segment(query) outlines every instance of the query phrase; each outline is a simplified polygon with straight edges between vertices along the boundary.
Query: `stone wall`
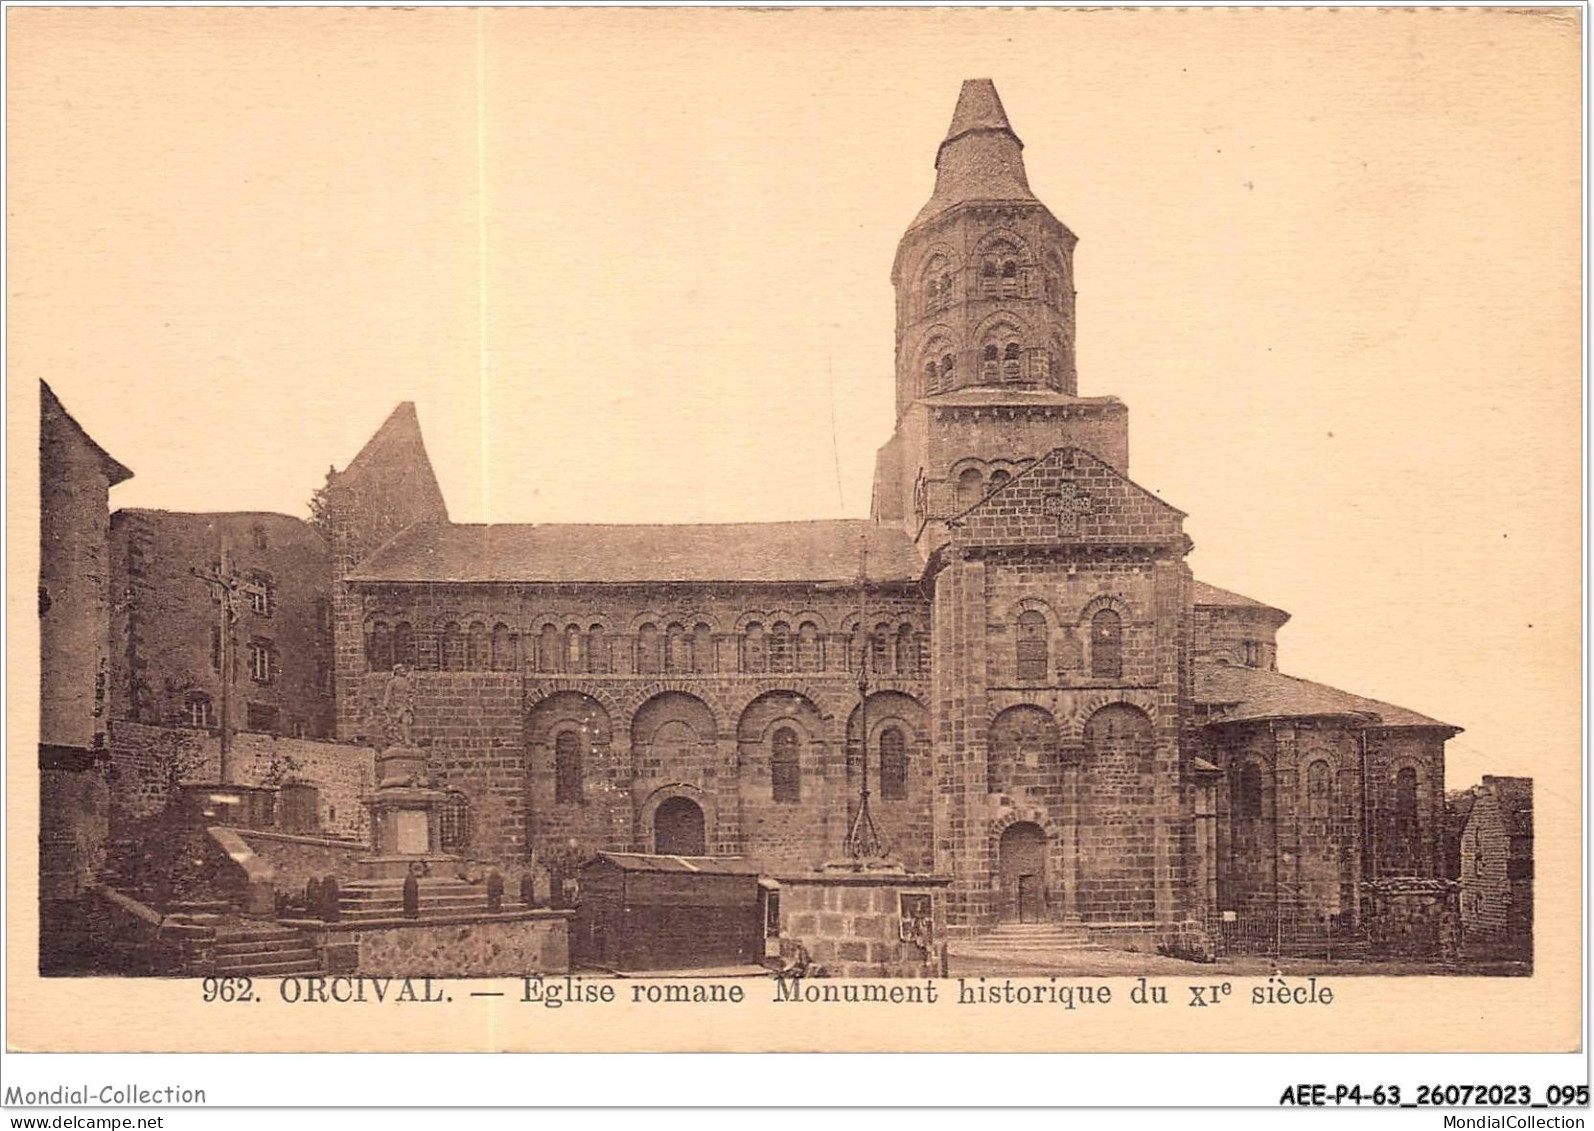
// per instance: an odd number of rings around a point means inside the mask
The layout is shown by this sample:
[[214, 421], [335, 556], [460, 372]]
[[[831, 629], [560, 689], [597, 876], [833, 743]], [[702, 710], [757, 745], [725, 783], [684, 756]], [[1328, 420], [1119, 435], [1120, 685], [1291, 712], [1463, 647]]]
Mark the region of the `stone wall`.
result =
[[[1367, 731], [1369, 805], [1375, 821], [1368, 838], [1375, 878], [1408, 876], [1435, 877], [1441, 874], [1444, 803], [1444, 744], [1448, 731], [1413, 728], [1374, 728]], [[1409, 771], [1415, 788], [1414, 820], [1403, 814], [1402, 771]]]
[[[330, 737], [333, 726], [330, 549], [319, 531], [301, 519], [269, 513], [196, 514], [134, 509], [118, 511], [111, 519], [112, 641], [116, 661], [113, 694], [116, 717], [153, 725], [186, 726], [195, 721], [196, 700], [208, 705], [212, 728], [221, 724], [223, 674], [219, 610], [215, 590], [193, 573], [214, 574], [221, 568], [224, 546], [230, 569], [245, 585], [234, 598], [236, 617], [232, 630], [231, 725], [234, 729], [309, 737]], [[251, 645], [270, 651], [270, 672], [257, 671], [251, 661]]]
[[[1017, 914], [1017, 893], [1004, 871], [1004, 841], [1018, 825], [1033, 828], [1044, 841], [1045, 916], [1101, 922], [1157, 923], [1189, 908], [1191, 865], [1179, 848], [1188, 841], [1189, 814], [1180, 774], [1181, 707], [1189, 698], [1187, 602], [1190, 575], [1180, 561], [1149, 556], [1080, 559], [1042, 554], [992, 554], [984, 560], [951, 562], [938, 577], [934, 644], [939, 812], [936, 839], [952, 849], [937, 865], [955, 876], [949, 899], [952, 930], [974, 932]], [[1093, 654], [1092, 619], [1102, 610], [1113, 612], [1122, 628], [1121, 661], [1114, 673]], [[1024, 626], [1039, 621], [1038, 636]]]
[[109, 833], [109, 784], [103, 763], [82, 769], [41, 768], [39, 788], [40, 897], [45, 900], [73, 899], [94, 883], [105, 863]]
[[[800, 950], [833, 977], [933, 977], [941, 975], [941, 945], [946, 937], [946, 877], [838, 872], [779, 877], [781, 957], [789, 962], [797, 959]], [[902, 896], [903, 896], [930, 896], [933, 923], [927, 947], [903, 939]]]
[[107, 456], [61, 406], [51, 391], [41, 384], [40, 455], [40, 563], [38, 579], [41, 679], [39, 742], [43, 745], [84, 751], [101, 749], [108, 715], [110, 574], [108, 535], [108, 493], [112, 482], [125, 479], [128, 473]]
[[1272, 671], [1277, 671], [1277, 635], [1280, 613], [1264, 607], [1197, 605], [1194, 609], [1194, 652], [1199, 658], [1215, 660]]
[[[412, 678], [416, 741], [429, 750], [429, 770], [440, 786], [462, 794], [470, 811], [470, 854], [510, 865], [608, 849], [652, 851], [656, 847], [654, 818], [662, 805], [682, 798], [702, 810], [707, 853], [746, 856], [767, 869], [813, 868], [841, 853], [863, 766], [857, 737], [856, 594], [814, 593], [810, 587], [672, 587], [420, 586], [361, 584], [353, 592], [367, 627], [403, 628], [418, 669]], [[871, 803], [881, 835], [898, 859], [928, 868], [931, 778], [927, 713], [928, 607], [916, 591], [898, 588], [870, 594], [867, 619], [887, 638], [869, 707]], [[375, 737], [383, 725], [381, 705], [390, 674], [359, 654], [348, 671], [340, 669], [342, 718], [350, 736]], [[904, 796], [883, 796], [879, 742], [895, 726], [908, 757]], [[775, 795], [770, 763], [783, 727], [797, 734], [798, 786], [794, 794]], [[559, 743], [573, 734], [581, 770], [580, 797], [562, 795], [558, 781]], [[705, 627], [697, 642], [660, 640], [650, 655], [643, 625]], [[790, 625], [793, 638], [784, 659], [769, 637], [755, 647], [752, 626]], [[478, 665], [492, 670], [448, 670], [448, 665]], [[797, 631], [809, 623], [815, 630], [805, 641]]]
[[234, 829], [235, 834], [271, 869], [273, 887], [278, 892], [302, 895], [310, 878], [320, 880], [329, 875], [336, 877], [341, 885], [358, 876], [355, 861], [370, 852], [369, 845], [247, 829]]
[[[369, 840], [369, 814], [360, 799], [374, 786], [374, 752], [366, 747], [249, 733], [233, 734], [229, 752], [230, 781], [239, 785], [280, 785], [286, 782], [307, 782], [317, 786], [320, 828], [328, 836], [364, 843]], [[110, 798], [112, 827], [154, 815], [167, 805], [174, 784], [216, 782], [220, 771], [219, 736], [204, 730], [150, 726], [116, 719], [111, 725]]]
[[1460, 936], [1457, 882], [1442, 879], [1401, 877], [1367, 882], [1362, 885], [1362, 903], [1368, 935], [1374, 947], [1382, 953], [1399, 955], [1452, 956], [1457, 953]]
[[509, 977], [533, 974], [565, 973], [570, 970], [569, 935], [570, 911], [529, 911], [438, 920], [323, 924], [295, 923], [324, 953], [328, 972], [393, 977]]
[[1254, 916], [1284, 913], [1303, 930], [1326, 931], [1347, 930], [1357, 919], [1358, 886], [1363, 868], [1362, 727], [1354, 720], [1318, 719], [1263, 722], [1210, 729], [1203, 734], [1203, 752], [1223, 773], [1216, 795], [1218, 818], [1218, 907]]

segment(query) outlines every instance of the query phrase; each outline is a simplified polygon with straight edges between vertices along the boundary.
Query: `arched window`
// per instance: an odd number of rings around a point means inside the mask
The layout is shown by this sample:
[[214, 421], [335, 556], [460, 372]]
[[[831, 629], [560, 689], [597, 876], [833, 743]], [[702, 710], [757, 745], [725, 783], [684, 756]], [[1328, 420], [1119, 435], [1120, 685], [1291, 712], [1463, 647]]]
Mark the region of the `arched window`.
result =
[[983, 347], [982, 354], [981, 381], [987, 383], [995, 383], [1000, 377], [1000, 349], [995, 343], [988, 343]]
[[1260, 819], [1263, 814], [1263, 789], [1261, 768], [1256, 762], [1246, 762], [1239, 772], [1234, 809], [1236, 817], [1242, 819]]
[[467, 632], [466, 666], [467, 670], [486, 670], [489, 665], [489, 652], [490, 648], [488, 630], [484, 624], [478, 622], [471, 624]]
[[771, 783], [773, 800], [777, 802], [798, 802], [801, 796], [800, 773], [799, 740], [796, 730], [788, 726], [781, 726], [773, 732], [771, 740]]
[[587, 638], [588, 671], [595, 673], [606, 673], [610, 671], [610, 647], [603, 626], [595, 623], [589, 627]]
[[641, 674], [658, 674], [662, 668], [662, 648], [658, 629], [653, 623], [649, 622], [642, 625], [638, 630], [636, 641], [636, 671]]
[[903, 624], [898, 631], [896, 639], [896, 652], [895, 661], [897, 673], [905, 675], [916, 674], [920, 671], [920, 656], [918, 635], [912, 624]]
[[987, 494], [994, 493], [1009, 482], [1011, 478], [1010, 473], [1004, 469], [999, 469], [992, 472], [987, 485]]
[[803, 621], [799, 628], [796, 649], [798, 670], [804, 672], [816, 672], [822, 670], [822, 658], [818, 626], [813, 621]]
[[198, 728], [209, 728], [215, 726], [212, 702], [210, 695], [202, 692], [189, 692], [186, 701], [186, 713], [188, 725]]
[[946, 256], [937, 253], [927, 262], [921, 277], [923, 281], [924, 307], [926, 312], [935, 311], [945, 306], [950, 300], [951, 283], [950, 272], [950, 263]]
[[1021, 348], [1016, 341], [1007, 343], [1003, 351], [1002, 379], [1009, 382], [1018, 381], [1021, 376]]
[[983, 497], [983, 476], [979, 469], [971, 467], [965, 469], [958, 477], [956, 487], [956, 504], [960, 510], [973, 506]]
[[665, 633], [664, 658], [665, 671], [672, 673], [683, 673], [691, 670], [690, 642], [685, 628], [681, 623], [673, 622], [667, 626]]
[[1049, 652], [1049, 629], [1044, 615], [1037, 610], [1031, 609], [1021, 613], [1017, 619], [1016, 660], [1016, 675], [1020, 681], [1044, 681], [1048, 674]]
[[440, 647], [441, 667], [445, 670], [454, 671], [463, 670], [465, 666], [465, 640], [458, 624], [450, 622], [444, 625]]
[[1122, 679], [1122, 622], [1118, 614], [1110, 609], [1102, 609], [1093, 616], [1091, 624], [1091, 678], [1102, 679]]
[[939, 388], [943, 391], [949, 391], [955, 387], [955, 354], [948, 352], [942, 355], [940, 362], [940, 375]]
[[402, 621], [393, 628], [393, 664], [403, 664], [413, 669], [417, 666], [417, 650], [414, 632], [410, 622]]
[[1400, 769], [1395, 776], [1395, 831], [1395, 847], [1413, 867], [1419, 854], [1420, 834], [1417, 770], [1408, 766]]
[[1309, 818], [1323, 820], [1330, 818], [1332, 814], [1332, 783], [1330, 767], [1327, 761], [1318, 758], [1309, 765], [1307, 773], [1307, 814]]
[[491, 643], [491, 666], [495, 671], [512, 671], [515, 666], [515, 650], [513, 644], [513, 637], [507, 625], [501, 622], [496, 624], [492, 632]]
[[557, 735], [555, 741], [555, 802], [562, 804], [581, 804], [584, 793], [582, 741], [578, 733], [572, 730], [564, 730]]
[[369, 670], [381, 672], [391, 672], [394, 665], [392, 638], [389, 627], [385, 622], [377, 621], [371, 628], [367, 641], [367, 658]]
[[881, 732], [879, 743], [880, 765], [880, 795], [883, 800], [901, 800], [907, 798], [907, 769], [906, 746], [903, 732], [895, 727], [889, 727]]
[[753, 621], [747, 624], [744, 630], [742, 664], [744, 671], [757, 673], [767, 671], [767, 650], [764, 629], [760, 622]]
[[927, 394], [932, 394], [939, 391], [939, 373], [937, 363], [934, 359], [928, 359], [924, 365], [924, 377], [922, 393]]
[[443, 851], [458, 851], [466, 848], [470, 842], [470, 809], [468, 796], [458, 791], [451, 791], [438, 812], [439, 837], [440, 847]]
[[561, 646], [558, 630], [552, 623], [545, 623], [539, 632], [537, 652], [538, 670], [544, 673], [552, 673], [561, 670], [559, 665]]
[[714, 645], [712, 629], [706, 622], [698, 622], [694, 627], [690, 642], [691, 660], [691, 671], [701, 674], [711, 673], [714, 669]]
[[787, 622], [779, 621], [773, 624], [770, 635], [768, 651], [770, 672], [787, 673], [792, 671], [794, 662], [793, 643], [790, 626]]
[[564, 671], [569, 672], [580, 672], [586, 670], [586, 664], [584, 663], [582, 634], [579, 625], [569, 624], [564, 632], [563, 649]]

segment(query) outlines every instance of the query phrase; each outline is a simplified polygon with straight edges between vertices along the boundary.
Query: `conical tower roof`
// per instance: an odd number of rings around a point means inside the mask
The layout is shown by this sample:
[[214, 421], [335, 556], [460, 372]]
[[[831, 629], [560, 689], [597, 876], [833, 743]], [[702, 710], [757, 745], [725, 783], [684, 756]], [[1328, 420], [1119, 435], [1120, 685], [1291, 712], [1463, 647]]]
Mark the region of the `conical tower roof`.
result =
[[1022, 157], [1023, 144], [1012, 129], [994, 84], [990, 79], [965, 79], [947, 136], [939, 148], [936, 161], [937, 177], [934, 192], [913, 223], [918, 225], [955, 206], [970, 201], [1037, 201], [1028, 185]]

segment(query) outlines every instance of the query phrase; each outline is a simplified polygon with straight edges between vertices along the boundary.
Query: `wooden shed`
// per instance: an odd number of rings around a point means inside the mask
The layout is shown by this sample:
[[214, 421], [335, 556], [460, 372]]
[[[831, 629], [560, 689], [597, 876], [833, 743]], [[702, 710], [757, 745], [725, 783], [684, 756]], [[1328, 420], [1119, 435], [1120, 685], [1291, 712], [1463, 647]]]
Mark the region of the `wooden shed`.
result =
[[580, 870], [580, 893], [571, 948], [576, 962], [624, 971], [701, 968], [753, 964], [762, 957], [758, 869], [741, 858], [601, 852]]

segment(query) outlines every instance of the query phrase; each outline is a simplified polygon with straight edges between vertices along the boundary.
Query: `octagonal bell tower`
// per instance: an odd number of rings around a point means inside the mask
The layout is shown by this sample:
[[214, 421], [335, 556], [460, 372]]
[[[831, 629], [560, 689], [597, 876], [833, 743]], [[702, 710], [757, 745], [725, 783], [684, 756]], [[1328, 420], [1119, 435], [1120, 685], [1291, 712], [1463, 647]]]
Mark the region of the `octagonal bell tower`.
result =
[[891, 277], [896, 293], [896, 433], [880, 455], [875, 487], [875, 515], [901, 521], [932, 550], [942, 525], [1056, 447], [1071, 445], [1090, 451], [1121, 471], [1127, 470], [1127, 412], [1114, 397], [1078, 397], [1073, 254], [1077, 238], [1030, 190], [1018, 138], [990, 79], [964, 81], [948, 133], [937, 150], [935, 188], [900, 242]]

